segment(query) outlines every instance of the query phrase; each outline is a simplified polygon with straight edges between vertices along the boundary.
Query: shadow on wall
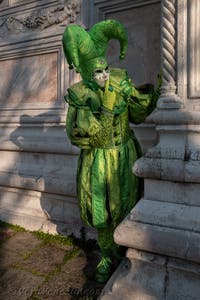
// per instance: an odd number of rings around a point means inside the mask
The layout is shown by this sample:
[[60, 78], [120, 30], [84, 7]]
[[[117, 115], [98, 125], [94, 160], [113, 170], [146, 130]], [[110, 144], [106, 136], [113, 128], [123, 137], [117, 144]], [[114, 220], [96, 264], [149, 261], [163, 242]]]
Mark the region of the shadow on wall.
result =
[[[66, 110], [64, 106], [64, 100], [62, 93], [59, 89], [61, 84], [58, 64], [62, 65], [62, 61], [58, 61], [57, 51], [51, 53], [28, 56], [10, 59], [1, 61], [0, 75], [3, 79], [0, 83], [0, 88], [3, 92], [0, 96], [0, 108], [2, 116], [0, 129], [1, 151], [1, 157], [0, 168], [1, 176], [0, 181], [1, 189], [1, 203], [0, 218], [6, 221], [17, 224], [32, 229], [37, 229], [48, 230], [48, 225], [50, 231], [56, 232], [56, 224], [53, 228], [48, 220], [53, 220], [59, 223], [62, 228], [67, 234], [72, 232], [80, 234], [79, 230], [83, 225], [80, 219], [78, 205], [76, 197], [76, 170], [78, 149], [72, 145], [66, 137], [65, 128], [65, 116]], [[73, 74], [70, 74], [68, 80], [74, 81]], [[26, 111], [30, 114], [21, 114]], [[23, 219], [19, 216], [23, 214]]]
[[[0, 218], [8, 222], [21, 225], [27, 228], [48, 230], [48, 226], [43, 222], [51, 219], [64, 224], [67, 232], [79, 231], [78, 225], [81, 224], [76, 197], [76, 168], [78, 149], [72, 146], [66, 137], [65, 126], [62, 117], [65, 110], [61, 87], [66, 85], [61, 78], [63, 64], [62, 57], [58, 52], [61, 42], [56, 38], [55, 45], [48, 44], [49, 52], [38, 52], [37, 38], [41, 39], [41, 30], [25, 30], [31, 35], [24, 36], [24, 32], [14, 28], [8, 29], [6, 25], [8, 20], [16, 21], [8, 16], [1, 25], [1, 34], [3, 29], [7, 30], [4, 36], [14, 44], [17, 33], [17, 54], [21, 46], [27, 41], [27, 49], [14, 56], [8, 53], [1, 52], [0, 85], [0, 100], [1, 122], [0, 128], [1, 154], [0, 171], [1, 175], [0, 182]], [[56, 232], [56, 224], [50, 231]], [[43, 46], [46, 47], [46, 38]], [[23, 114], [26, 110], [29, 114]], [[33, 6], [37, 6], [36, 1]]]
[[[19, 213], [26, 210], [32, 217], [39, 218], [43, 218], [44, 224], [41, 224], [41, 229], [44, 230], [46, 225], [51, 227], [50, 222], [45, 224], [44, 220], [50, 220], [55, 224], [61, 224], [55, 231], [68, 233], [69, 234], [73, 232], [79, 235], [79, 231], [82, 225], [79, 215], [79, 210], [76, 195], [76, 180], [77, 150], [71, 145], [66, 136], [64, 124], [59, 124], [59, 120], [57, 120], [58, 124], [51, 123], [51, 117], [47, 112], [34, 117], [27, 115], [21, 115], [20, 124], [10, 135], [10, 139], [17, 147], [20, 150], [15, 158], [15, 166], [12, 172], [16, 173], [10, 175], [10, 185], [24, 190], [24, 199], [19, 191], [19, 198], [15, 201], [18, 206]], [[41, 123], [37, 123], [39, 119]]]

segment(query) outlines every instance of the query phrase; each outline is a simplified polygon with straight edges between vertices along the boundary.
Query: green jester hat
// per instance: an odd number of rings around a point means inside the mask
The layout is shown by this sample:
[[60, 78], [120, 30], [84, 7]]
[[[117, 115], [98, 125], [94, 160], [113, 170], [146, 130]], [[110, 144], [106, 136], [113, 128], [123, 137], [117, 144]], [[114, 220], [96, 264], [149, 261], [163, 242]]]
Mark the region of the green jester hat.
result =
[[102, 69], [107, 67], [106, 53], [109, 41], [112, 39], [117, 39], [120, 44], [120, 59], [124, 59], [128, 44], [127, 34], [125, 29], [123, 25], [117, 20], [110, 19], [96, 23], [89, 31], [87, 31], [79, 25], [73, 24], [67, 26], [64, 32], [63, 37], [63, 43], [64, 53], [66, 57], [70, 69], [75, 68], [76, 72], [81, 74], [82, 78], [85, 82], [89, 82], [93, 81], [92, 74], [95, 69], [100, 68]]

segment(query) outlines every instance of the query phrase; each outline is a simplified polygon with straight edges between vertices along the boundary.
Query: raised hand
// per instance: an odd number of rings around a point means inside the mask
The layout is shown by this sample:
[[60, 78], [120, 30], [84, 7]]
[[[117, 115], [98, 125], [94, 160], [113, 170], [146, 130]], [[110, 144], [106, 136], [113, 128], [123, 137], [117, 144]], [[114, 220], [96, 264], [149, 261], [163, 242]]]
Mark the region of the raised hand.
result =
[[99, 93], [102, 103], [102, 104], [105, 108], [109, 110], [113, 110], [114, 104], [115, 106], [116, 98], [116, 94], [114, 90], [109, 85], [109, 81], [108, 79], [105, 83], [104, 91], [100, 89], [99, 88]]

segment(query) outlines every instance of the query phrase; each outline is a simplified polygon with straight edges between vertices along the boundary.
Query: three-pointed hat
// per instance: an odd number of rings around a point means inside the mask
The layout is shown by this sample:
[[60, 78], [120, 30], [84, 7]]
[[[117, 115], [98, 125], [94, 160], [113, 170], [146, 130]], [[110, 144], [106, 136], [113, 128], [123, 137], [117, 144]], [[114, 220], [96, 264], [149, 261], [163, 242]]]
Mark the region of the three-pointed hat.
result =
[[97, 23], [87, 32], [84, 28], [79, 25], [73, 24], [67, 26], [64, 32], [63, 37], [63, 47], [66, 58], [70, 69], [75, 68], [76, 72], [80, 73], [84, 80], [91, 80], [91, 75], [94, 70], [99, 67], [103, 68], [107, 65], [106, 54], [108, 44], [111, 39], [117, 39], [120, 43], [120, 59], [123, 59], [125, 56], [128, 44], [127, 34], [125, 29], [123, 25], [117, 20], [110, 19], [103, 21]]

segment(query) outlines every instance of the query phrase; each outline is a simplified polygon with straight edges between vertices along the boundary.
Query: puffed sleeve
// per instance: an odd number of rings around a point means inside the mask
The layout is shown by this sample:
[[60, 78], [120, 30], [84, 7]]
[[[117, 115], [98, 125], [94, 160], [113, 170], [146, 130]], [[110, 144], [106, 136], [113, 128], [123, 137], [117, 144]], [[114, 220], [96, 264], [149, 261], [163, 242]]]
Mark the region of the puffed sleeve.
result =
[[69, 105], [66, 123], [66, 128], [67, 134], [72, 144], [77, 146], [83, 149], [89, 149], [93, 147], [100, 147], [109, 142], [110, 136], [110, 129], [112, 125], [113, 120], [113, 116], [111, 113], [101, 110], [100, 106], [98, 111], [97, 111], [91, 107], [92, 99], [88, 99], [91, 101], [87, 101], [82, 104], [78, 103], [78, 101], [75, 101], [73, 93], [69, 90], [67, 101]]
[[137, 88], [135, 88], [132, 84], [132, 91], [128, 99], [129, 119], [129, 120], [135, 124], [139, 124], [145, 121], [146, 117], [151, 114], [154, 109], [156, 108], [156, 104], [159, 97], [160, 91], [158, 87], [155, 91], [152, 84], [147, 84]]
[[130, 121], [136, 124], [142, 123], [149, 114], [155, 109], [157, 101], [159, 97], [161, 84], [161, 77], [158, 78], [158, 83], [155, 91], [152, 84], [146, 84], [137, 88], [133, 84], [131, 79], [129, 78], [126, 70], [117, 69], [113, 69], [113, 79], [111, 77], [111, 84], [112, 80], [115, 86], [120, 94], [128, 104], [129, 118]]

